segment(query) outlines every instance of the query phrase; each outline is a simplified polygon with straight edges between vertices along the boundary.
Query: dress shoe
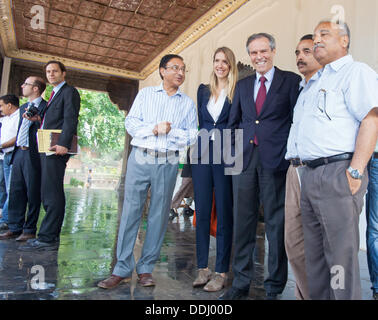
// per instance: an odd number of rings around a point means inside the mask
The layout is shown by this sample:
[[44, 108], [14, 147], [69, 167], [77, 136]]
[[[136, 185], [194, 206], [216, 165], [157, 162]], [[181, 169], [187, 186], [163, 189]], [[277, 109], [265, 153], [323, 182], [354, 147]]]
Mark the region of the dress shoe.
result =
[[212, 274], [211, 270], [209, 269], [199, 269], [197, 278], [195, 279], [192, 285], [195, 287], [201, 286], [206, 284], [210, 281]]
[[183, 210], [184, 216], [189, 217], [193, 216], [194, 212], [194, 210], [189, 207], [188, 207]]
[[122, 277], [115, 275], [111, 275], [110, 277], [104, 280], [100, 281], [97, 285], [99, 287], [105, 289], [111, 289], [116, 287], [122, 283], [127, 283], [131, 281], [131, 277]]
[[44, 242], [37, 239], [29, 239], [26, 244], [27, 245], [21, 246], [18, 249], [22, 251], [51, 251], [58, 250], [59, 246], [59, 241], [49, 242]]
[[378, 292], [374, 292], [373, 295], [373, 300], [378, 300]]
[[22, 233], [17, 239], [16, 237], [16, 241], [21, 242], [27, 241], [27, 240], [31, 239], [35, 239], [36, 235], [34, 234], [26, 233]]
[[219, 273], [215, 273], [215, 274], [211, 280], [211, 281], [208, 282], [204, 288], [204, 291], [211, 292], [215, 292], [220, 291], [224, 287], [227, 280], [227, 276], [223, 276]]
[[141, 274], [138, 274], [138, 283], [142, 286], [144, 287], [155, 286], [155, 283], [152, 277], [152, 274], [150, 273], [145, 273]]
[[10, 230], [9, 229], [8, 224], [6, 223], [1, 223], [0, 226], [0, 231]]
[[278, 300], [278, 294], [276, 293], [266, 293], [265, 301], [266, 300]]
[[234, 287], [231, 287], [231, 288], [218, 298], [218, 300], [242, 300], [246, 299], [248, 295], [248, 291], [246, 290], [239, 289]]
[[22, 233], [18, 232], [13, 232], [9, 230], [8, 231], [2, 234], [0, 234], [0, 240], [4, 240], [16, 238]]

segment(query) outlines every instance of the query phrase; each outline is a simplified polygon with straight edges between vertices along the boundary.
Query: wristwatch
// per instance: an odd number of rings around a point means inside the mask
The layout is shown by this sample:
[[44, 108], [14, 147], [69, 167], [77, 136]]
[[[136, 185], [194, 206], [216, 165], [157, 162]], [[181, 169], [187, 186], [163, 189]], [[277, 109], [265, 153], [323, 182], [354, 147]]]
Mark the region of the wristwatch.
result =
[[362, 173], [361, 175], [360, 173], [357, 169], [353, 169], [350, 165], [349, 168], [347, 170], [350, 174], [353, 179], [360, 179], [360, 181], [363, 177]]

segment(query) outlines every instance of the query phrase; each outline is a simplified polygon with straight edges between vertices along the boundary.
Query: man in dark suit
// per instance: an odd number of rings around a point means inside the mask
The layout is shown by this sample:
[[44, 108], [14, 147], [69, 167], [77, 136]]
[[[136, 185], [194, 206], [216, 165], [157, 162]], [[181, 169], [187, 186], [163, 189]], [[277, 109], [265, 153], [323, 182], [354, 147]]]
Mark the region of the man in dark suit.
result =
[[50, 148], [53, 154], [41, 154], [42, 181], [41, 193], [42, 201], [46, 214], [41, 224], [37, 239], [28, 240], [27, 245], [19, 248], [22, 250], [56, 250], [59, 246], [59, 238], [65, 212], [65, 199], [63, 183], [66, 166], [70, 156], [68, 152], [74, 136], [77, 132], [78, 119], [80, 106], [80, 96], [78, 91], [74, 87], [70, 86], [65, 82], [66, 70], [65, 66], [59, 61], [49, 61], [45, 66], [46, 75], [48, 82], [54, 86], [53, 90], [51, 94], [41, 126], [42, 129], [61, 129], [62, 131], [58, 139], [58, 143]]
[[[43, 117], [47, 103], [41, 96], [47, 86], [41, 77], [29, 76], [22, 85], [23, 96], [28, 98], [29, 102], [24, 104], [20, 108], [20, 112], [18, 128], [15, 147], [11, 160], [12, 168], [12, 177], [10, 182], [9, 205], [8, 209], [9, 229], [7, 233], [0, 235], [0, 239], [9, 239], [17, 237], [16, 241], [25, 241], [29, 239], [35, 238], [41, 202], [41, 168], [36, 137], [37, 130], [40, 126], [40, 122], [28, 120], [26, 114], [36, 108], [37, 113], [33, 116]], [[25, 216], [27, 205], [28, 207], [27, 219], [25, 221]]]
[[237, 84], [228, 122], [228, 126], [232, 131], [235, 138], [235, 129], [243, 129], [243, 139], [235, 143], [242, 143], [243, 169], [241, 173], [233, 176], [234, 216], [234, 255], [233, 266], [234, 278], [232, 286], [220, 299], [228, 300], [241, 299], [248, 295], [253, 273], [253, 255], [255, 247], [259, 205], [261, 199], [264, 209], [265, 230], [269, 244], [268, 275], [264, 282], [267, 299], [276, 299], [278, 294], [282, 293], [287, 281], [287, 259], [284, 246], [284, 209], [286, 172], [289, 164], [284, 158], [286, 151], [286, 145], [292, 118], [292, 112], [298, 96], [300, 76], [294, 73], [281, 70], [273, 66], [273, 60], [276, 52], [274, 39], [270, 34], [260, 33], [249, 37], [246, 46], [253, 65], [257, 73], [241, 80]]

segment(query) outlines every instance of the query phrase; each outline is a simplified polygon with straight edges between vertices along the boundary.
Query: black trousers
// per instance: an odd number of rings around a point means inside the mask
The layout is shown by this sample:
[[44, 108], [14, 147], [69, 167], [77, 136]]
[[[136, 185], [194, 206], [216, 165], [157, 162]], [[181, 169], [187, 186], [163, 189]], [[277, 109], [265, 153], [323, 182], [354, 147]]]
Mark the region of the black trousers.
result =
[[65, 174], [66, 164], [69, 159], [70, 155], [60, 156], [53, 155], [47, 156], [41, 153], [42, 181], [42, 185], [41, 189], [42, 201], [46, 214], [42, 221], [38, 235], [38, 240], [45, 242], [51, 242], [58, 241], [65, 213], [65, 200], [64, 187], [63, 183]]
[[234, 214], [234, 248], [233, 271], [234, 275], [233, 286], [243, 290], [249, 290], [250, 285], [253, 275], [253, 257], [256, 241], [256, 232], [258, 220], [258, 211], [261, 200], [264, 210], [265, 229], [269, 245], [268, 268], [268, 275], [264, 282], [264, 287], [268, 293], [282, 293], [285, 287], [287, 281], [288, 265], [284, 244], [284, 208], [285, 196], [286, 170], [280, 171], [276, 171], [262, 168], [259, 155], [259, 148], [255, 145], [251, 160], [246, 169], [239, 175], [233, 176]]
[[[37, 230], [37, 224], [40, 211], [41, 199], [41, 167], [39, 158], [33, 159], [32, 158], [29, 150], [22, 150], [18, 147], [14, 152], [11, 177], [10, 182], [9, 202], [8, 211], [9, 227], [12, 232], [22, 232], [30, 234], [35, 234]], [[28, 206], [28, 211], [25, 220], [25, 214]]]

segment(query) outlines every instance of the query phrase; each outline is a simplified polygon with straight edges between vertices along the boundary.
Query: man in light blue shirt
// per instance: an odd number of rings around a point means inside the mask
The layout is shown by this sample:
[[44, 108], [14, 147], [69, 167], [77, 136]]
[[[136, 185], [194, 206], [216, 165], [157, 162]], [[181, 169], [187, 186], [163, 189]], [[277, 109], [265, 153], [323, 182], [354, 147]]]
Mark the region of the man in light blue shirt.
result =
[[300, 207], [300, 177], [303, 167], [298, 155], [297, 147], [298, 129], [303, 113], [303, 109], [307, 100], [313, 93], [312, 89], [318, 77], [317, 71], [322, 67], [316, 60], [313, 55], [313, 42], [312, 35], [309, 34], [302, 37], [295, 51], [298, 70], [305, 76], [300, 85], [301, 91], [294, 109], [293, 120], [288, 139], [287, 151], [285, 158], [291, 162], [287, 172], [286, 179], [285, 208], [285, 249], [295, 277], [296, 282], [295, 293], [296, 298], [300, 300], [305, 300], [309, 299], [307, 285], [305, 269], [304, 240]]
[[301, 180], [301, 206], [305, 247], [305, 257], [308, 286], [310, 299], [361, 299], [361, 288], [358, 258], [359, 244], [359, 215], [362, 209], [368, 180], [366, 170], [366, 166], [373, 152], [378, 137], [378, 81], [376, 72], [363, 63], [355, 62], [348, 53], [350, 41], [350, 32], [347, 24], [324, 21], [319, 23], [314, 32], [314, 57], [324, 68], [318, 72], [318, 79], [312, 86], [313, 93], [304, 105], [302, 118], [298, 126], [297, 147], [299, 158], [306, 164]]
[[170, 206], [177, 176], [178, 166], [178, 152], [185, 147], [194, 143], [197, 135], [197, 114], [195, 104], [190, 98], [180, 91], [179, 86], [185, 81], [185, 65], [182, 58], [176, 55], [163, 56], [158, 69], [163, 82], [159, 87], [148, 87], [140, 90], [125, 121], [125, 126], [128, 132], [133, 138], [131, 142], [133, 148], [128, 159], [127, 170], [125, 182], [125, 196], [117, 243], [117, 262], [111, 276], [97, 284], [100, 288], [108, 289], [116, 287], [121, 283], [130, 281], [132, 273], [135, 267], [133, 252], [145, 201], [147, 197], [148, 188], [151, 188], [151, 201], [148, 215], [146, 235], [141, 256], [136, 266], [136, 271], [138, 275], [138, 283], [143, 286], [154, 286], [155, 282], [152, 277], [152, 273], [155, 263], [159, 257], [168, 222]]

